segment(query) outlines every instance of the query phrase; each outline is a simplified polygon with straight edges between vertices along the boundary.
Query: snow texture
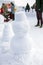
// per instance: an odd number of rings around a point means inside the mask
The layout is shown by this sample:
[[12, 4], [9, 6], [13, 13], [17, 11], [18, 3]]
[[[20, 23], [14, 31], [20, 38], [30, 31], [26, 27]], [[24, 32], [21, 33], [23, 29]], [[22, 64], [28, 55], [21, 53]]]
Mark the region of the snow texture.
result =
[[0, 22], [1, 20], [0, 27], [0, 65], [43, 65], [43, 26], [42, 28], [38, 27], [35, 27], [36, 23], [37, 25], [37, 20], [35, 10], [32, 11], [31, 9], [30, 12], [20, 11], [16, 12], [15, 15], [15, 21], [11, 21], [7, 22], [8, 23], [3, 22], [3, 17], [4, 16], [0, 15]]

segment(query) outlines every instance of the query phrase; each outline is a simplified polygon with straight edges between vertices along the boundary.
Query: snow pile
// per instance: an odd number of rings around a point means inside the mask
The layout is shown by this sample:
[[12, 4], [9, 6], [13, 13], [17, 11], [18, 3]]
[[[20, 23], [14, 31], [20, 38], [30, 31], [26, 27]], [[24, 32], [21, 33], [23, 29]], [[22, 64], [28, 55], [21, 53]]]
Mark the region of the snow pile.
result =
[[30, 31], [30, 26], [29, 21], [28, 21], [26, 16], [25, 13], [26, 12], [20, 11], [21, 12], [16, 12], [15, 18], [15, 22], [12, 24], [14, 33], [16, 33], [17, 37], [18, 35], [21, 36], [25, 35], [28, 31], [28, 28]]
[[36, 14], [35, 9], [32, 10], [31, 8], [29, 12], [26, 12], [26, 16], [30, 18], [32, 17], [32, 18], [36, 16]]
[[25, 11], [18, 11], [20, 12], [16, 12], [15, 15], [15, 21], [20, 21], [18, 22], [25, 20], [23, 21], [27, 20], [27, 18], [25, 14]]
[[[25, 12], [20, 11], [22, 12], [17, 12], [16, 15], [17, 16], [15, 22], [13, 22], [12, 27], [15, 35], [14, 36], [11, 41], [11, 54], [14, 55], [14, 56], [16, 59], [17, 64], [15, 62], [12, 63], [15, 63], [17, 65], [18, 64], [21, 65], [28, 65], [29, 56], [27, 55], [30, 55], [31, 45], [30, 44], [30, 40], [27, 38], [29, 38], [28, 33], [28, 29], [30, 29], [30, 27], [28, 25], [29, 23], [26, 17]], [[18, 17], [18, 21], [17, 19]]]
[[[23, 48], [26, 48], [27, 43], [28, 43], [27, 39], [25, 38], [28, 32], [28, 31], [30, 29], [29, 23], [28, 23], [27, 17], [26, 17], [25, 12], [23, 12], [21, 11], [21, 12], [18, 12], [16, 13], [16, 19], [15, 19], [15, 22], [14, 21], [12, 27], [13, 27], [13, 30], [15, 34], [15, 36], [13, 38], [11, 43], [12, 45], [11, 46], [12, 46], [12, 49], [15, 51], [14, 53], [17, 53], [16, 50], [18, 51], [19, 54], [19, 51], [18, 50], [20, 50], [20, 47], [22, 49], [21, 53], [23, 51]], [[26, 40], [26, 41], [23, 40]], [[26, 42], [27, 41], [27, 43]], [[20, 40], [21, 40], [21, 41]], [[24, 41], [24, 42], [23, 42]], [[24, 45], [23, 44], [24, 44]], [[25, 47], [24, 46], [25, 46]], [[18, 48], [18, 49], [17, 49]], [[25, 49], [26, 50], [26, 49]]]
[[0, 14], [0, 39], [1, 39], [3, 35], [4, 23], [3, 25], [4, 21], [4, 16]]
[[4, 16], [0, 14], [0, 23], [3, 23], [4, 21]]
[[[36, 13], [33, 9], [33, 11], [30, 11], [29, 13], [27, 12], [26, 11], [26, 16], [27, 16], [30, 23], [30, 28], [31, 26], [30, 33], [31, 37], [34, 42], [32, 43], [32, 47], [30, 55], [30, 63], [29, 61], [30, 64], [28, 65], [43, 65], [43, 26], [41, 29], [40, 26], [36, 27], [34, 26], [37, 24], [37, 20]], [[31, 12], [32, 13], [30, 13], [30, 12]], [[33, 14], [33, 15], [32, 16], [32, 14]], [[30, 17], [30, 15], [31, 15], [31, 16]]]
[[10, 40], [12, 38], [13, 34], [12, 28], [10, 23], [5, 23], [4, 28], [3, 34], [2, 41], [6, 41], [6, 42]]
[[[32, 9], [30, 12], [26, 12], [26, 13], [23, 11], [16, 12], [15, 15], [16, 18], [14, 22], [13, 20], [12, 23], [8, 22], [10, 23], [5, 23], [5, 25], [3, 26], [5, 26], [3, 30], [4, 30], [3, 32], [3, 36], [2, 40], [4, 41], [0, 41], [0, 65], [43, 65], [43, 26], [42, 28], [36, 27], [35, 26], [37, 22], [36, 14], [34, 10], [33, 12]], [[14, 32], [14, 36], [13, 34]], [[10, 39], [11, 37], [11, 41]]]
[[17, 8], [18, 13], [20, 11], [25, 11], [25, 7], [20, 6], [18, 7]]
[[0, 23], [0, 39], [1, 39], [3, 35], [4, 26], [5, 25]]

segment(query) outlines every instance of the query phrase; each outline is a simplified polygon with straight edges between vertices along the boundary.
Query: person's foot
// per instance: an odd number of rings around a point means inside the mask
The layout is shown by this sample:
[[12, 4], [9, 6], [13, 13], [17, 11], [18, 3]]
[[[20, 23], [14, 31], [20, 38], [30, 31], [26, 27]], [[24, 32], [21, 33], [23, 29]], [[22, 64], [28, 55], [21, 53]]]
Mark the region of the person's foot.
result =
[[36, 27], [40, 25], [38, 24], [36, 25], [34, 26]]
[[11, 19], [14, 21], [16, 19]]
[[4, 22], [8, 22], [9, 20], [10, 19], [6, 19], [5, 21], [4, 19]]
[[42, 28], [42, 25], [39, 27]]

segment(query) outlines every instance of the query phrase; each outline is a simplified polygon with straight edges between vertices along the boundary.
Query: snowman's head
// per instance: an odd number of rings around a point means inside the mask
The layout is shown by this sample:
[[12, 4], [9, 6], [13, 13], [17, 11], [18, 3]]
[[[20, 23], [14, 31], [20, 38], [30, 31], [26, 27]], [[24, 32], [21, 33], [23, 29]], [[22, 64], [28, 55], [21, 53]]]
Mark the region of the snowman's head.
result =
[[[29, 28], [28, 22], [26, 16], [24, 12], [19, 13], [15, 14], [18, 15], [18, 18], [16, 19], [20, 18], [21, 20], [19, 20], [21, 21], [17, 20], [13, 23], [13, 29], [14, 33], [18, 36], [24, 36], [27, 32], [30, 27]], [[22, 17], [20, 17], [20, 16], [21, 16]]]

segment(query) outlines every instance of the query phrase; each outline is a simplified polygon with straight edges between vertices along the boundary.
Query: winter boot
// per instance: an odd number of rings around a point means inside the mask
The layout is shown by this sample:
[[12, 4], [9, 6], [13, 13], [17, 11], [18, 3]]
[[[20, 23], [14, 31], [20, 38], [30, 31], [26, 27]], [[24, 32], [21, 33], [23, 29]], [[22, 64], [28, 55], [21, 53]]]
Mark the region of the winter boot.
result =
[[40, 28], [42, 28], [42, 26], [43, 22], [41, 20], [41, 23]]
[[35, 27], [39, 26], [39, 19], [37, 25], [35, 25]]

